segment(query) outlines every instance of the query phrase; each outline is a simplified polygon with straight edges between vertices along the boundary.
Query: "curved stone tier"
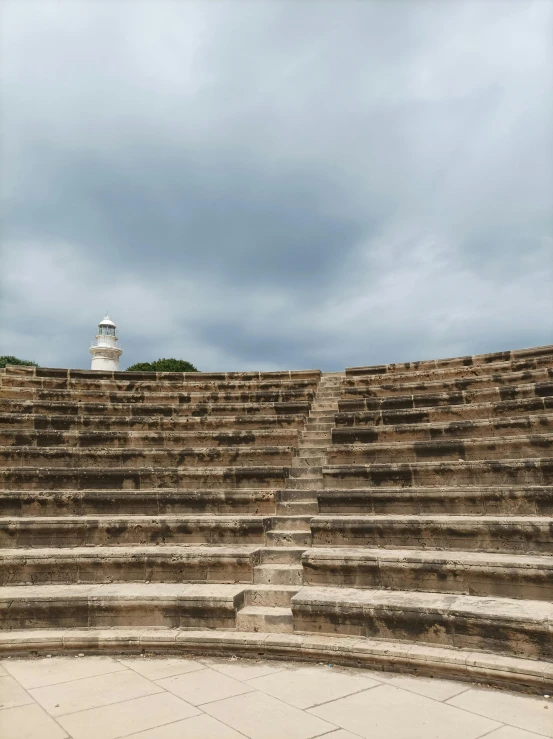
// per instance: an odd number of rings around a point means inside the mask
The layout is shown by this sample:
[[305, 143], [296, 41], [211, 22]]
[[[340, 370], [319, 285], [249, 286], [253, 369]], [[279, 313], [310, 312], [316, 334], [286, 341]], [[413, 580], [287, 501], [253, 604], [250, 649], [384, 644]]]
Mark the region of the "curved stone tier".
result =
[[99, 652], [214, 654], [324, 661], [475, 681], [541, 692], [553, 690], [553, 346], [483, 355], [391, 365], [350, 368], [344, 372], [134, 373], [15, 367], [0, 370], [0, 654]]

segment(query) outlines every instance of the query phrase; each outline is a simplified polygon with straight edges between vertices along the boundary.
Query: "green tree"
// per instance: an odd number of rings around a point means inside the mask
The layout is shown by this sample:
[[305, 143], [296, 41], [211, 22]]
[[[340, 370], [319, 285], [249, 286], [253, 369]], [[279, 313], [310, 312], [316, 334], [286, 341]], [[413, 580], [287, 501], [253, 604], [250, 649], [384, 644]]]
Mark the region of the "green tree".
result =
[[152, 362], [145, 362], [137, 363], [128, 367], [126, 371], [141, 372], [197, 372], [198, 370], [194, 365], [187, 361], [173, 358], [162, 358]]
[[4, 368], [8, 365], [31, 366], [38, 367], [39, 365], [33, 361], [20, 359], [14, 356], [8, 355], [0, 356], [0, 368]]

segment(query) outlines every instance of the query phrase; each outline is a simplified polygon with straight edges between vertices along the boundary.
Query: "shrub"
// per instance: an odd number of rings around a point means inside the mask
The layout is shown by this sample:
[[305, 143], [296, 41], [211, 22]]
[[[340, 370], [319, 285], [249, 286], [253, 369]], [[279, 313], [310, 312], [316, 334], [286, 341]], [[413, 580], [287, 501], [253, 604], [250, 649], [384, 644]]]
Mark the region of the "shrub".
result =
[[152, 362], [145, 362], [137, 363], [128, 367], [126, 371], [141, 372], [197, 372], [198, 370], [194, 365], [187, 361], [173, 358], [162, 358]]
[[38, 367], [39, 365], [33, 361], [20, 359], [14, 356], [8, 355], [0, 356], [0, 368], [4, 368], [8, 365], [31, 366]]

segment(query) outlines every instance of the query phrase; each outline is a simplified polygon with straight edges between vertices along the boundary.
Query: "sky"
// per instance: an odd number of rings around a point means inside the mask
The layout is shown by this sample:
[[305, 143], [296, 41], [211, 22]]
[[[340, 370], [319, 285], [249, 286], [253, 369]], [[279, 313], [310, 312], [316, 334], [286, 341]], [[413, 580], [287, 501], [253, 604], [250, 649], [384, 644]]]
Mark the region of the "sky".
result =
[[488, 352], [553, 343], [553, 0], [316, 0], [149, 0], [2, 0], [0, 8], [0, 351], [48, 366], [89, 368], [88, 347], [106, 310], [118, 325], [123, 367], [170, 356], [185, 359], [205, 371], [319, 368], [337, 372], [345, 367]]

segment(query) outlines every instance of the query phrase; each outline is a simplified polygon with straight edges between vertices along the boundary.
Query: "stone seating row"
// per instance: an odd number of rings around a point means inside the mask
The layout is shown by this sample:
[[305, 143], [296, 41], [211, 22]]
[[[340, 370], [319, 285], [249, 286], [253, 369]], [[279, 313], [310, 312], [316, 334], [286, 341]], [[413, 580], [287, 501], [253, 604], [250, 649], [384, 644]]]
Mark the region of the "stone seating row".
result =
[[[295, 571], [298, 586], [350, 587], [467, 594], [485, 597], [489, 596], [552, 602], [553, 598], [553, 559], [547, 555], [450, 550], [446, 551], [379, 548], [316, 547], [305, 549], [298, 560], [288, 566]], [[268, 548], [251, 546], [183, 546], [167, 544], [163, 546], [149, 545], [81, 547], [35, 547], [6, 549], [0, 562], [0, 585], [79, 584], [140, 582], [207, 583], [238, 583], [286, 585], [290, 582], [279, 582], [283, 569], [271, 563]]]
[[[522, 609], [520, 600], [505, 598], [485, 598], [455, 594], [321, 587], [301, 587], [290, 599], [295, 627], [301, 632], [334, 634], [385, 639], [417, 641], [427, 644], [467, 650], [478, 650], [536, 660], [553, 661], [551, 633], [553, 622], [553, 604], [543, 601], [527, 601]], [[5, 630], [47, 628], [99, 628], [160, 626], [171, 629], [234, 629], [246, 602], [247, 589], [241, 584], [204, 585], [175, 583], [111, 583], [107, 584], [83, 584], [7, 586], [0, 591], [0, 622]]]
[[445, 368], [461, 368], [463, 372], [470, 372], [473, 367], [530, 360], [534, 360], [541, 357], [545, 357], [548, 363], [553, 353], [553, 344], [524, 349], [504, 351], [439, 359], [380, 365], [363, 366], [346, 368], [345, 372], [346, 378], [373, 375], [393, 375], [404, 372], [417, 372], [429, 370], [439, 370]]

